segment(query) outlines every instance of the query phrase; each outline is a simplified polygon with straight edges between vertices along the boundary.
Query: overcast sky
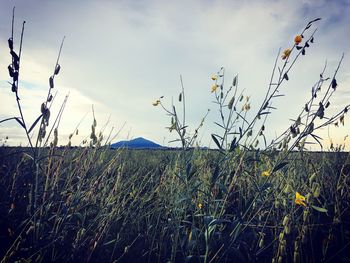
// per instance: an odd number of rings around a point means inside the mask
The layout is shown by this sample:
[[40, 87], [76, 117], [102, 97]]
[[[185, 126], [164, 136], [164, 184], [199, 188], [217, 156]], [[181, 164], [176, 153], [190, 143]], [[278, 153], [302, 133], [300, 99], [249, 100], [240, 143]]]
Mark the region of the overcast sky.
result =
[[[285, 49], [293, 45], [294, 36], [300, 33], [309, 20], [322, 17], [310, 31], [316, 28], [315, 43], [297, 63], [290, 74], [290, 80], [281, 89], [286, 96], [276, 99], [274, 105], [279, 109], [268, 119], [267, 132], [271, 139], [290, 125], [289, 119], [295, 118], [311, 94], [311, 87], [317, 80], [326, 60], [328, 64], [326, 75], [331, 77], [343, 52], [345, 57], [338, 74], [338, 88], [331, 105], [334, 112], [350, 103], [350, 0], [327, 1], [323, 0], [279, 1], [159, 1], [145, 0], [123, 1], [62, 0], [58, 1], [40, 0], [0, 0], [0, 119], [18, 115], [15, 98], [8, 84], [7, 66], [10, 62], [7, 41], [11, 33], [11, 18], [13, 5], [16, 5], [15, 36], [15, 50], [18, 46], [22, 21], [26, 20], [20, 74], [20, 95], [28, 125], [40, 114], [40, 104], [44, 101], [48, 87], [48, 78], [52, 74], [62, 38], [66, 36], [60, 64], [62, 68], [55, 82], [58, 94], [51, 112], [54, 116], [66, 93], [70, 94], [59, 131], [61, 144], [66, 143], [68, 137], [82, 118], [86, 115], [73, 142], [78, 145], [89, 134], [92, 121], [91, 105], [94, 105], [99, 130], [111, 116], [107, 130], [113, 127], [115, 131], [124, 126], [117, 140], [141, 136], [167, 146], [169, 141], [174, 138], [165, 128], [171, 121], [159, 107], [153, 107], [152, 102], [164, 94], [164, 104], [171, 105], [172, 97], [176, 103], [181, 86], [179, 78], [182, 74], [186, 93], [187, 117], [190, 128], [194, 129], [207, 110], [212, 109], [198, 137], [204, 145], [214, 144], [210, 140], [210, 134], [215, 130], [213, 122], [219, 118], [210, 89], [212, 84], [211, 75], [219, 70], [221, 66], [226, 67], [226, 78], [230, 79], [239, 74], [239, 86], [251, 100], [252, 113], [257, 111], [267, 89], [273, 65], [279, 48]], [[0, 138], [9, 137], [7, 143], [13, 145], [25, 144], [25, 135], [15, 122], [0, 123]], [[331, 138], [340, 144], [350, 129], [350, 120], [347, 115], [344, 128], [330, 129]], [[328, 129], [319, 133], [328, 141]]]

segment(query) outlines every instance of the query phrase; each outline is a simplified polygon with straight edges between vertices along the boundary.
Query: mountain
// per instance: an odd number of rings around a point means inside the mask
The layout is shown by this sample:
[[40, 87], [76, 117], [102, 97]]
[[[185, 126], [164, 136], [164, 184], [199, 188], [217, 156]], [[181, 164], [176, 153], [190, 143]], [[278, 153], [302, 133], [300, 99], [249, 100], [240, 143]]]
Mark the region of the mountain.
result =
[[111, 148], [115, 149], [116, 148], [121, 148], [140, 149], [159, 149], [164, 148], [164, 147], [149, 140], [148, 140], [141, 137], [131, 140], [127, 141], [122, 141], [112, 144], [111, 143]]

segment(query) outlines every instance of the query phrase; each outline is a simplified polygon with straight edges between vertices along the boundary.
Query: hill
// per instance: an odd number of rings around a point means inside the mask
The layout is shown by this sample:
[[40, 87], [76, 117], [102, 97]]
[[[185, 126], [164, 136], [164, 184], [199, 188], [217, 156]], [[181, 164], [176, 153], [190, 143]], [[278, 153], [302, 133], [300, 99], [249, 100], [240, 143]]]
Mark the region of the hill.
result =
[[126, 141], [121, 141], [110, 145], [112, 149], [121, 148], [142, 149], [159, 149], [166, 148], [149, 140], [145, 139], [141, 137], [139, 137], [132, 140]]

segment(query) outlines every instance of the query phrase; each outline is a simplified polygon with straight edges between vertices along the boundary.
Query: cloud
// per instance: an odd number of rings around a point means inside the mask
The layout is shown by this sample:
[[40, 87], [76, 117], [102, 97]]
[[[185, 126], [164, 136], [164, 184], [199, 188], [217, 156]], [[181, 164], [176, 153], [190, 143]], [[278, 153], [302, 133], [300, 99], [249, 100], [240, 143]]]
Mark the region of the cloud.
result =
[[[208, 108], [212, 109], [203, 130], [206, 135], [202, 142], [209, 144], [211, 131], [215, 130], [213, 123], [218, 117], [210, 92], [210, 75], [225, 65], [227, 86], [235, 75], [239, 73], [239, 85], [252, 100], [252, 111], [257, 110], [266, 90], [277, 51], [293, 44], [293, 39], [308, 21], [317, 17], [324, 18], [319, 22], [314, 44], [300, 60], [290, 74], [290, 80], [281, 90], [286, 96], [275, 101], [278, 109], [269, 121], [269, 133], [274, 134], [288, 127], [288, 119], [295, 117], [311, 93], [311, 88], [317, 79], [327, 58], [329, 67], [326, 74], [331, 75], [342, 53], [348, 53], [349, 29], [349, 1], [305, 1], [289, 1], [189, 1], [183, 2], [143, 1], [50, 1], [16, 2], [17, 28], [23, 18], [27, 20], [24, 46], [22, 74], [23, 80], [45, 90], [48, 78], [52, 72], [62, 35], [67, 35], [61, 59], [62, 70], [56, 82], [61, 96], [71, 89], [71, 96], [64, 117], [67, 134], [79, 117], [90, 111], [93, 103], [99, 119], [104, 120], [111, 114], [112, 122], [117, 126], [127, 123], [123, 137], [132, 129], [132, 136], [145, 136], [159, 142], [172, 139], [165, 128], [170, 120], [159, 109], [151, 106], [152, 101], [165, 94], [165, 101], [170, 105], [173, 97], [175, 102], [180, 90], [179, 74], [182, 74], [186, 91], [187, 119], [193, 130]], [[0, 32], [1, 50], [6, 50], [11, 3], [6, 3], [0, 12], [2, 25]], [[339, 83], [348, 83], [350, 62], [346, 57], [339, 73]], [[37, 101], [28, 94], [28, 99], [34, 113], [37, 108]], [[0, 70], [0, 78], [4, 82], [8, 77]], [[344, 102], [345, 86], [338, 103]], [[3, 70], [7, 65], [2, 58], [0, 65]], [[86, 121], [85, 129], [88, 134], [90, 122]]]

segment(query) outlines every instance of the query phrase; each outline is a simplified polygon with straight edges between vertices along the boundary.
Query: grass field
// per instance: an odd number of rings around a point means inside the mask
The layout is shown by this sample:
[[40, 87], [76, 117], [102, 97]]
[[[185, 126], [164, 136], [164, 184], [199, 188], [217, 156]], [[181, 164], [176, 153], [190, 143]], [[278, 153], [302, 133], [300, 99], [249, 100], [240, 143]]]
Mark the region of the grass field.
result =
[[[91, 261], [98, 262], [230, 262], [234, 259], [240, 262], [346, 262], [350, 259], [347, 252], [350, 243], [349, 196], [350, 156], [346, 153], [291, 153], [286, 160], [287, 164], [268, 176], [261, 175], [283, 154], [278, 152], [250, 152], [237, 150], [225, 156], [217, 151], [202, 150], [176, 151], [147, 151], [96, 149], [47, 149], [47, 159], [40, 165], [37, 189], [33, 189], [32, 183], [34, 175], [31, 171], [31, 160], [26, 153], [15, 153], [22, 148], [1, 148], [0, 193], [1, 212], [0, 222], [1, 262], [46, 262], [50, 261], [63, 262]], [[296, 191], [305, 196], [304, 205], [296, 204]]]

